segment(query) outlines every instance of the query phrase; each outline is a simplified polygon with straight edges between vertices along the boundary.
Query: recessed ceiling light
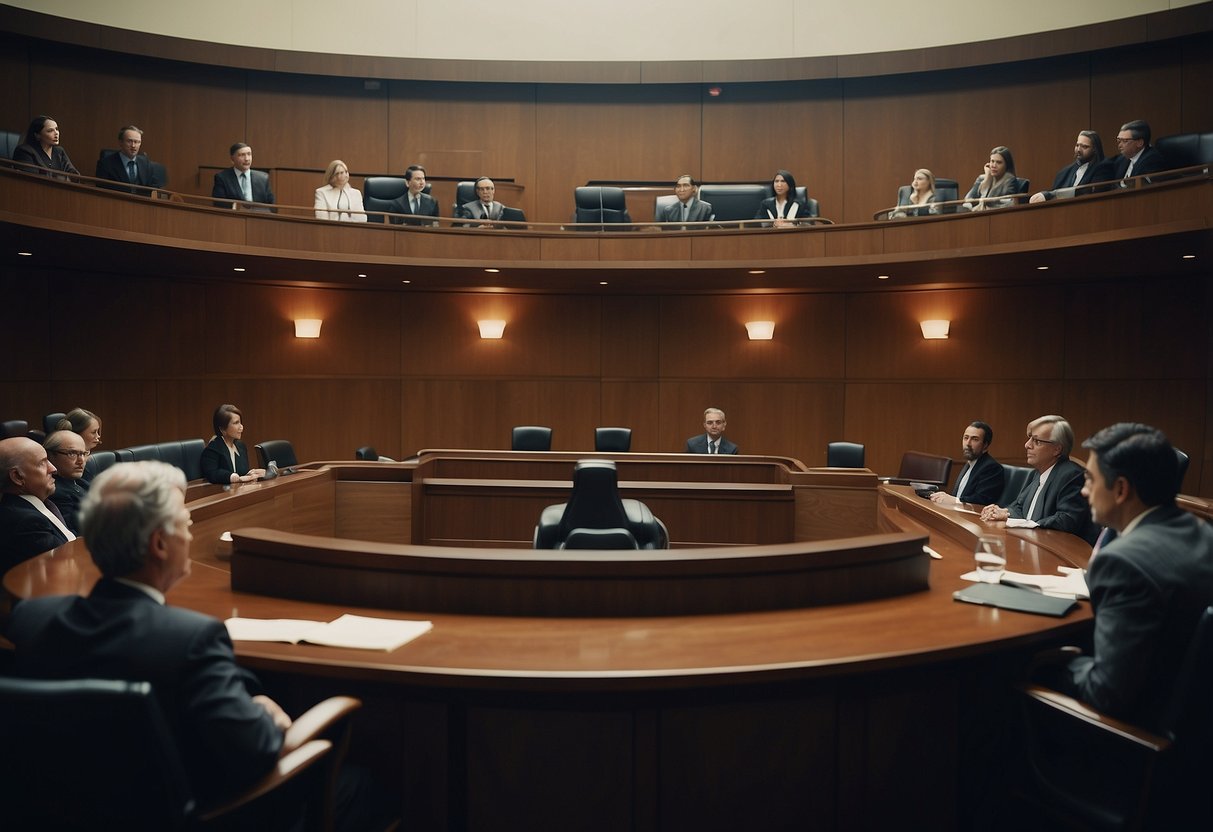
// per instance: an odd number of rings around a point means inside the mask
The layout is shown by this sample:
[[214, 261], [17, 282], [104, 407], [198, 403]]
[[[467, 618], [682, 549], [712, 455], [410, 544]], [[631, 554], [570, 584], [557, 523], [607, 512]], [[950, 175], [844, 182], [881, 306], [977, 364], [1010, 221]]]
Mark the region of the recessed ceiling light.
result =
[[32, 256], [33, 252], [24, 251], [21, 251], [17, 252], [18, 256], [28, 256], [26, 257]]
[[486, 268], [483, 270], [487, 273], [495, 274], [500, 272], [500, 269], [496, 268]]
[[411, 282], [411, 280], [406, 279], [401, 281], [404, 284], [410, 284]]
[[234, 267], [233, 270], [235, 272], [245, 272], [246, 270], [245, 268], [241, 267]]
[[360, 273], [356, 276], [359, 278], [367, 278], [367, 274], [363, 273]]
[[1049, 270], [1050, 267], [1046, 265], [1040, 265], [1036, 267], [1036, 269], [1042, 271]]
[[1184, 254], [1186, 255], [1182, 255], [1182, 259], [1188, 260], [1192, 260], [1196, 259], [1196, 255], [1192, 254]]
[[878, 281], [879, 280], [886, 280], [890, 279], [890, 275], [884, 274], [882, 274], [877, 276]]
[[761, 275], [766, 273], [766, 271], [761, 269], [753, 269], [749, 270], [748, 274], [753, 275]]
[[602, 286], [608, 285], [608, 281], [599, 281], [599, 285], [604, 285]]

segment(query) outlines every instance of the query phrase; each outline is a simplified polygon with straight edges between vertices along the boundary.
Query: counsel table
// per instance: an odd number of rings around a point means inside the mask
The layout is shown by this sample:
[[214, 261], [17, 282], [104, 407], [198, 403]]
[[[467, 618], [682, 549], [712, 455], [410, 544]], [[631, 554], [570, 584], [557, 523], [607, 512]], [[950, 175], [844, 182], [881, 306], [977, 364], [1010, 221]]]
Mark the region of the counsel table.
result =
[[[232, 592], [227, 566], [202, 548], [191, 576], [172, 592], [171, 602], [218, 616], [333, 618], [344, 612], [434, 620], [433, 632], [390, 654], [283, 644], [240, 643], [237, 654], [295, 708], [331, 690], [355, 693], [369, 702], [358, 745], [398, 778], [407, 823], [413, 828], [740, 828], [753, 821], [756, 806], [770, 823], [825, 828], [870, 828], [887, 824], [954, 828], [966, 709], [976, 707], [991, 670], [1014, 676], [1033, 649], [1080, 636], [1091, 620], [1087, 606], [1060, 621], [951, 602], [972, 562], [971, 538], [987, 526], [920, 500], [906, 487], [872, 486], [880, 501], [880, 531], [926, 533], [944, 559], [930, 561], [929, 589], [897, 597], [828, 606], [708, 615], [578, 618], [472, 615], [355, 608]], [[279, 506], [279, 525], [297, 527], [342, 483], [328, 468], [193, 502], [197, 529], [210, 535], [227, 520]], [[94, 575], [82, 543], [73, 543], [8, 573], [4, 586], [16, 596], [88, 589]], [[1083, 563], [1090, 550], [1077, 538], [1050, 532], [1006, 532], [990, 526], [1043, 572], [1064, 561]], [[336, 509], [309, 525], [343, 524]], [[372, 468], [376, 476], [401, 476], [387, 468]]]

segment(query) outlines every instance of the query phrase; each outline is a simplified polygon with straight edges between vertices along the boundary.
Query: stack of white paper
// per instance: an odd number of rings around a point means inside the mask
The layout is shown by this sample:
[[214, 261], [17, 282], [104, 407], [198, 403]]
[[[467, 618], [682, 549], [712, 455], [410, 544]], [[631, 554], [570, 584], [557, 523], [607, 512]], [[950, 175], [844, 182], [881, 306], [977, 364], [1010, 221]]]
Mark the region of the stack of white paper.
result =
[[225, 623], [232, 641], [270, 641], [296, 644], [300, 642], [346, 648], [391, 651], [428, 632], [433, 626], [431, 621], [384, 619], [346, 614], [331, 622], [291, 619], [274, 619], [270, 620], [239, 618], [230, 618]]

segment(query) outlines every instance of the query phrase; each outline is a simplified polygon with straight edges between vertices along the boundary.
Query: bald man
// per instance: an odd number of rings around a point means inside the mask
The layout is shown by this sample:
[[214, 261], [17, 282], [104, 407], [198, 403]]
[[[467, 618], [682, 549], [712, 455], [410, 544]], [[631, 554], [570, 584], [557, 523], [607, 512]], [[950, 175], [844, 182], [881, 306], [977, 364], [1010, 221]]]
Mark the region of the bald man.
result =
[[0, 440], [0, 471], [3, 475], [3, 487], [0, 496], [0, 575], [21, 562], [75, 539], [75, 535], [66, 526], [57, 507], [48, 501], [55, 488], [54, 473], [56, 469], [42, 446], [24, 436]]
[[78, 516], [81, 501], [88, 492], [89, 482], [83, 478], [86, 462], [89, 455], [83, 436], [70, 430], [61, 430], [49, 435], [43, 445], [55, 470], [54, 476], [55, 486], [49, 500], [58, 507], [69, 530], [75, 534], [80, 535]]

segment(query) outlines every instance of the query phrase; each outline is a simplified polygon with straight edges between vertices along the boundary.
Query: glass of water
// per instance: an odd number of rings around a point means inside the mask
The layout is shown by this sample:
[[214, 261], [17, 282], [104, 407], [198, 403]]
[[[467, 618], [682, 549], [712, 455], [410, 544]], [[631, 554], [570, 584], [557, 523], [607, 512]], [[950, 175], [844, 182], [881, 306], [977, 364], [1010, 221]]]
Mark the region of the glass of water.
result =
[[1005, 570], [1006, 558], [1004, 541], [1001, 537], [989, 535], [982, 535], [978, 539], [975, 549], [976, 570], [981, 582], [990, 583], [999, 583]]

